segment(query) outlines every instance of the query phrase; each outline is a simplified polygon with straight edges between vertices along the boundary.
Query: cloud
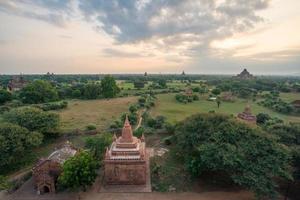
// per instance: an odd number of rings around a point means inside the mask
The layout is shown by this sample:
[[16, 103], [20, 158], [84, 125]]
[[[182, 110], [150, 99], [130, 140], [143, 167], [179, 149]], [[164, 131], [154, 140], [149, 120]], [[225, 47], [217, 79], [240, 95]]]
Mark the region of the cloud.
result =
[[138, 53], [122, 51], [117, 49], [110, 48], [106, 48], [102, 51], [104, 54], [104, 56], [111, 57], [119, 57], [130, 58], [145, 57], [150, 55], [143, 55]]
[[55, 0], [51, 1], [45, 0], [13, 0], [9, 1], [0, 1], [0, 11], [5, 13], [14, 15], [28, 18], [43, 21], [49, 23], [56, 26], [63, 27], [66, 25], [66, 19], [70, 12], [70, 6], [69, 1], [65, 0]]
[[237, 31], [244, 31], [252, 27], [263, 19], [256, 15], [256, 11], [264, 9], [268, 7], [269, 0], [227, 0], [221, 4], [216, 0], [158, 0], [138, 1], [130, 0], [126, 1], [120, 0], [92, 0], [88, 1], [84, 0], [80, 0], [79, 7], [87, 19], [95, 19], [101, 24], [103, 29], [109, 34], [113, 35], [118, 42], [125, 43], [138, 42], [142, 40], [147, 40], [154, 37], [159, 37], [164, 38], [177, 35], [193, 34], [209, 42], [216, 38], [228, 36]]

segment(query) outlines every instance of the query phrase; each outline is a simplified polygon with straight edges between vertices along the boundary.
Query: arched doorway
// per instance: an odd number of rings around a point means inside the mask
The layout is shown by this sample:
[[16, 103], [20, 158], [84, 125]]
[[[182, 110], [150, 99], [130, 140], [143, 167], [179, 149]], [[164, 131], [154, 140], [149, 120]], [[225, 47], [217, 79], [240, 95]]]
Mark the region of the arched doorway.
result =
[[49, 193], [50, 191], [49, 187], [45, 185], [44, 187], [43, 185], [42, 192], [43, 193]]

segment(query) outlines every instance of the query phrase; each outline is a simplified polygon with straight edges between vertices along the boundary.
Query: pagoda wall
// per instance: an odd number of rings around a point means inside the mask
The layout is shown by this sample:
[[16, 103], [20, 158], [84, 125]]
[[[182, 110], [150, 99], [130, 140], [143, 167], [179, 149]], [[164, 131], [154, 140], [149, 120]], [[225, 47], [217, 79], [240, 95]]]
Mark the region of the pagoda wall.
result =
[[106, 160], [105, 163], [105, 180], [106, 184], [115, 185], [141, 185], [146, 183], [146, 161], [144, 160]]

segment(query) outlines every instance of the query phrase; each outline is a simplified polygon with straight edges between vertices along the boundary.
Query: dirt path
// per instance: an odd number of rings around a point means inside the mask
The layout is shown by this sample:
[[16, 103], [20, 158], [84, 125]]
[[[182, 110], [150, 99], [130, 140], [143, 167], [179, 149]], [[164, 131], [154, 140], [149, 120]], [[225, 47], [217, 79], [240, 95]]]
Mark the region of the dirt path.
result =
[[82, 195], [81, 195], [80, 199], [83, 200], [120, 200], [118, 199], [127, 200], [253, 200], [255, 199], [253, 194], [249, 192], [245, 191], [235, 192], [221, 192], [214, 191], [216, 192], [191, 193], [193, 192], [175, 193], [160, 193], [156, 192], [148, 193], [90, 193]]

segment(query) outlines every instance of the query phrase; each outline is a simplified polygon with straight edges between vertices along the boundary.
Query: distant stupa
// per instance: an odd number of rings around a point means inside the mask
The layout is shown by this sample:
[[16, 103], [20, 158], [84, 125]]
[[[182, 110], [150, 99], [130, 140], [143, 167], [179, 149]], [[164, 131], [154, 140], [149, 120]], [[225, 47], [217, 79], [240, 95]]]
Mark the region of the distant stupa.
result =
[[183, 72], [182, 70], [182, 74], [180, 75], [184, 75], [182, 76], [186, 75], [184, 70]]
[[255, 77], [251, 74], [250, 74], [246, 68], [241, 72], [241, 73], [236, 76], [236, 78], [248, 80], [246, 79], [254, 79]]

